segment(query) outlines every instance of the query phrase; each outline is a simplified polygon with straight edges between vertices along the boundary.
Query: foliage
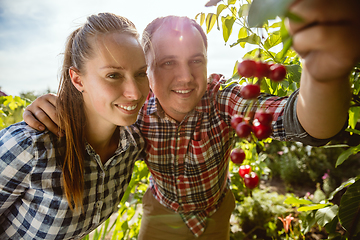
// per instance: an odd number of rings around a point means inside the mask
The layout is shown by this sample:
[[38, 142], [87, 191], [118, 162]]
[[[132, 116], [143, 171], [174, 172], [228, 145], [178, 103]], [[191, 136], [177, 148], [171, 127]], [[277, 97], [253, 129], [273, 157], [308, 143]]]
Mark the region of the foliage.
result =
[[282, 229], [282, 224], [277, 217], [287, 216], [289, 213], [293, 213], [291, 206], [283, 203], [286, 197], [275, 192], [269, 192], [266, 190], [261, 190], [257, 189], [253, 191], [251, 198], [250, 196], [245, 197], [242, 202], [237, 202], [236, 207], [233, 213], [231, 239], [279, 239], [282, 234], [284, 233]]
[[30, 101], [23, 99], [18, 96], [14, 96], [14, 97], [10, 95], [11, 96], [0, 96], [0, 129], [2, 129], [10, 125], [20, 121], [22, 120], [22, 116], [24, 108], [29, 104], [30, 104]]

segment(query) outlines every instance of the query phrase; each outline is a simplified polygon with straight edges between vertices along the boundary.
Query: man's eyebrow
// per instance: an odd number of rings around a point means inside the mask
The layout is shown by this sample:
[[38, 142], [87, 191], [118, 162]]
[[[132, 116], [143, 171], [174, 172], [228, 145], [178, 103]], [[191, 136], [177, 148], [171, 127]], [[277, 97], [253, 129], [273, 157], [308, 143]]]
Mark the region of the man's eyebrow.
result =
[[[176, 59], [178, 57], [175, 55], [166, 55], [168, 56], [164, 56], [160, 59], [157, 60], [162, 61], [165, 59], [166, 60]], [[205, 57], [207, 56], [202, 53], [197, 53], [193, 55], [192, 54], [191, 58], [200, 57], [202, 57], [207, 58]]]
[[191, 57], [204, 57], [206, 56], [202, 53], [198, 53], [196, 54], [195, 54]]
[[167, 56], [164, 56], [160, 59], [157, 60], [161, 61], [171, 59], [175, 59], [176, 57], [176, 55], [165, 55]]

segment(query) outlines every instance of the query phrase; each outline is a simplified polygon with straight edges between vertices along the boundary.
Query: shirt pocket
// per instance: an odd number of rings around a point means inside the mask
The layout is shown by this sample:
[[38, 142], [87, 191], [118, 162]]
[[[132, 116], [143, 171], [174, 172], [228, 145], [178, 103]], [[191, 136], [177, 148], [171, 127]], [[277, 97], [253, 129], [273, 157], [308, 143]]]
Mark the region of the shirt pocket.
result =
[[194, 139], [190, 140], [187, 156], [188, 156], [190, 163], [197, 164], [208, 164], [216, 160], [216, 155], [218, 156], [219, 151], [222, 151], [219, 149], [221, 144], [220, 142], [217, 143], [206, 134], [198, 134], [201, 136]]

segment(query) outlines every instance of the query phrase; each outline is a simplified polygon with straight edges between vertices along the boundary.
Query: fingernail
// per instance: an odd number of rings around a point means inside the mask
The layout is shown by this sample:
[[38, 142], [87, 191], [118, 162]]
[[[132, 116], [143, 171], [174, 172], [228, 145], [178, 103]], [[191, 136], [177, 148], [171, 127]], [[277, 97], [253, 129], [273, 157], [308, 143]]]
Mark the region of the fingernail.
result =
[[45, 127], [43, 126], [39, 126], [39, 130], [42, 131], [46, 130], [45, 129]]

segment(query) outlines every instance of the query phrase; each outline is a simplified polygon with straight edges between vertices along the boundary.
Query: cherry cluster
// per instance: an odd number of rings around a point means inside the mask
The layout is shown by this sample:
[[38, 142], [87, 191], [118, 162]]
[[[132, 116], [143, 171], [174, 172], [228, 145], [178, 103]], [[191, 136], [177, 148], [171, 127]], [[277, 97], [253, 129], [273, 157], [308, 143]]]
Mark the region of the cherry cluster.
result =
[[[254, 77], [258, 78], [257, 84], [246, 84], [240, 91], [241, 96], [245, 99], [249, 99], [253, 100], [253, 103], [257, 101], [257, 98], [260, 94], [260, 88], [261, 80], [266, 77], [273, 81], [278, 82], [283, 80], [286, 75], [286, 70], [285, 66], [278, 64], [266, 63], [266, 62], [250, 60], [245, 60], [240, 63], [239, 64], [237, 69], [240, 76], [247, 78]], [[231, 125], [235, 130], [238, 137], [243, 138], [251, 138], [253, 136], [260, 140], [268, 138], [272, 133], [272, 129], [271, 124], [273, 120], [273, 115], [270, 111], [260, 110], [255, 113], [256, 114], [251, 113], [251, 108], [249, 107], [245, 116], [237, 114], [233, 115], [231, 121]], [[250, 189], [254, 188], [259, 184], [259, 179], [256, 173], [251, 171], [250, 165], [242, 165], [239, 169], [239, 174], [244, 180], [245, 186]], [[244, 150], [240, 148], [235, 148], [230, 155], [231, 160], [236, 164], [242, 164], [246, 157]]]

